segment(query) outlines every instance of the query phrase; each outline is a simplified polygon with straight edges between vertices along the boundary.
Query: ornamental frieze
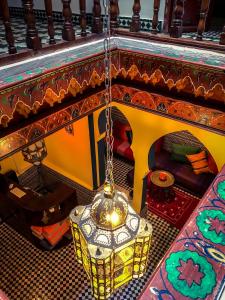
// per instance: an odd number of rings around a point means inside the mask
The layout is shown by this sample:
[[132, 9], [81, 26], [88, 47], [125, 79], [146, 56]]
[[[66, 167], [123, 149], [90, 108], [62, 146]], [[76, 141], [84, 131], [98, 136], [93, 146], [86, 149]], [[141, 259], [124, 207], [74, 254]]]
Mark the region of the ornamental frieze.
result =
[[[146, 87], [154, 87], [167, 89], [168, 97], [171, 92], [179, 97], [183, 94], [190, 95], [196, 99], [196, 105], [201, 99], [203, 107], [208, 102], [224, 105], [225, 101], [225, 75], [223, 70], [203, 65], [176, 60], [172, 60], [168, 58], [136, 53], [130, 51], [118, 50], [112, 51], [112, 69], [111, 75], [114, 80], [120, 79], [145, 83]], [[23, 118], [28, 118], [33, 114], [37, 114], [43, 105], [46, 109], [64, 101], [67, 97], [76, 96], [83, 93], [88, 88], [94, 88], [103, 84], [105, 78], [104, 69], [104, 62], [102, 54], [59, 68], [47, 73], [4, 89], [0, 90], [0, 122], [1, 126], [6, 127], [10, 125], [10, 122], [16, 114]], [[184, 100], [188, 102], [187, 95]]]
[[80, 101], [46, 117], [12, 133], [0, 139], [0, 160], [6, 157], [22, 148], [26, 145], [34, 142], [68, 125], [72, 122], [77, 120], [89, 114], [104, 105], [104, 91], [98, 93]]
[[225, 132], [225, 113], [218, 110], [204, 107], [186, 102], [167, 97], [154, 93], [145, 92], [135, 88], [116, 84], [112, 89], [113, 100], [121, 102], [125, 104], [129, 104], [135, 107], [143, 109], [147, 111], [154, 111], [180, 119], [185, 120], [197, 124], [199, 124]]
[[[118, 102], [140, 109], [144, 110], [149, 113], [156, 112], [166, 117], [167, 116], [177, 119], [181, 119], [196, 125], [202, 125], [209, 129], [214, 130], [220, 133], [225, 131], [225, 113], [218, 110], [203, 107], [186, 102], [159, 95], [155, 93], [146, 92], [135, 88], [117, 84], [112, 85], [112, 96], [114, 102]], [[24, 147], [24, 146], [51, 134], [56, 131], [85, 116], [105, 105], [104, 95], [106, 91], [102, 91], [84, 99], [44, 118], [12, 133], [0, 139], [0, 159], [4, 158]]]

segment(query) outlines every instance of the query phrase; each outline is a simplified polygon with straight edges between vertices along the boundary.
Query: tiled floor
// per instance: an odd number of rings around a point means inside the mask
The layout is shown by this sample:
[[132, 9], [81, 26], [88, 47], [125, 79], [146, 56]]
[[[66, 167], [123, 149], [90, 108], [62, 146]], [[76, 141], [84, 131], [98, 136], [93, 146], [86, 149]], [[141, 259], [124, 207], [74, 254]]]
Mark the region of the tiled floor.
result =
[[[211, 41], [214, 42], [219, 43], [220, 39], [220, 31], [209, 31], [204, 33], [203, 34], [203, 40], [207, 41]], [[191, 32], [189, 33], [183, 33], [182, 37], [185, 38], [187, 38], [196, 39], [197, 35], [197, 33], [195, 32]]]
[[[73, 247], [72, 243], [65, 247], [58, 250], [54, 250], [49, 252], [40, 250], [36, 248], [29, 242], [5, 223], [0, 226], [0, 279], [0, 289], [4, 290], [11, 300], [92, 300], [91, 288], [87, 277], [81, 265], [77, 263], [74, 257]], [[153, 225], [153, 243], [151, 252], [149, 258], [149, 265], [146, 273], [140, 280], [134, 280], [113, 295], [109, 300], [136, 300], [148, 279], [156, 266], [172, 242], [178, 234], [178, 230], [170, 225], [165, 221], [159, 218], [155, 215], [149, 213], [147, 217]], [[114, 165], [115, 183], [129, 191], [130, 189], [126, 183], [126, 174], [132, 167], [126, 162], [115, 159]], [[89, 202], [91, 195], [84, 189], [77, 186], [79, 199], [84, 199], [84, 202]], [[31, 185], [32, 177], [35, 176], [35, 172], [31, 171], [21, 178], [24, 184]], [[69, 181], [66, 183], [72, 185]]]
[[[0, 249], [1, 256], [0, 257], [0, 288], [9, 296], [10, 300], [93, 300], [89, 281], [82, 267], [75, 259], [72, 242], [66, 247], [50, 252], [42, 251], [36, 248], [7, 225], [0, 225], [0, 234], [1, 238]], [[149, 265], [146, 273], [140, 280], [134, 280], [113, 295], [109, 300], [136, 300], [155, 267], [162, 257], [167, 249], [178, 233], [178, 230], [171, 226], [166, 222], [151, 214], [147, 216], [153, 226], [154, 238], [151, 252], [149, 258]]]

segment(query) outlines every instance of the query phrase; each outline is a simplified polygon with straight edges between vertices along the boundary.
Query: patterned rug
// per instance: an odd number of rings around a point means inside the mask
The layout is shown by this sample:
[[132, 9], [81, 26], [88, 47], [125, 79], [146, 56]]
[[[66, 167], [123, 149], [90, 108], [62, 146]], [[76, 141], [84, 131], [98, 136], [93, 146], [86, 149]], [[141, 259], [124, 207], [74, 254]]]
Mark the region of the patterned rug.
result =
[[183, 191], [176, 187], [174, 187], [175, 197], [173, 200], [167, 201], [158, 201], [149, 197], [149, 195], [147, 195], [148, 210], [170, 223], [172, 225], [179, 229], [181, 229], [195, 208], [199, 202], [199, 198], [195, 196]]

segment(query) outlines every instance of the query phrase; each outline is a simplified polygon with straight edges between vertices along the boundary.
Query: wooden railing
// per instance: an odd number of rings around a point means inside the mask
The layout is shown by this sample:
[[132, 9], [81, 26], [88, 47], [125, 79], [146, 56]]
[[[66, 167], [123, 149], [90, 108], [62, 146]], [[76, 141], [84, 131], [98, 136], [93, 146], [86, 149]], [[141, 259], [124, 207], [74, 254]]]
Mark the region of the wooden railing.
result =
[[[21, 0], [24, 12], [24, 16], [27, 28], [26, 33], [26, 44], [28, 49], [39, 50], [43, 47], [38, 33], [38, 29], [36, 25], [35, 14], [33, 6], [33, 0]], [[170, 37], [169, 42], [174, 42], [174, 41], [182, 38], [183, 28], [183, 24], [184, 6], [185, 0], [174, 0], [175, 2], [172, 16], [172, 21], [170, 25], [168, 37]], [[76, 41], [76, 33], [73, 26], [71, 4], [71, 0], [61, 0], [62, 4], [62, 14], [64, 21], [62, 28], [62, 41]], [[13, 33], [11, 26], [9, 9], [7, 0], [0, 0], [0, 9], [5, 29], [5, 36], [8, 46], [8, 54], [15, 54], [17, 51], [14, 40]], [[93, 12], [92, 33], [97, 34], [101, 34], [103, 29], [103, 22], [101, 12], [101, 0], [93, 0]], [[203, 34], [205, 30], [206, 20], [210, 4], [210, 0], [202, 0], [199, 18], [199, 23], [197, 29], [197, 34], [196, 41], [203, 41]], [[141, 4], [141, 0], [134, 0], [133, 5], [133, 13], [130, 25], [130, 32], [138, 36], [141, 30], [141, 19], [140, 21]], [[55, 45], [56, 41], [54, 37], [54, 24], [53, 17], [52, 0], [43, 0], [47, 17], [46, 24], [48, 26], [49, 44], [51, 45]], [[158, 33], [158, 17], [160, 5], [160, 0], [153, 0], [153, 7], [148, 9], [150, 12], [152, 8], [153, 15], [151, 31], [148, 38], [159, 36], [159, 40], [162, 33]], [[119, 21], [119, 0], [110, 0], [111, 4], [110, 10], [111, 18], [111, 30], [113, 34], [118, 33]], [[87, 37], [87, 25], [86, 0], [79, 0], [80, 10], [80, 17], [81, 37]], [[221, 33], [220, 44], [225, 46], [225, 24]], [[162, 36], [165, 42], [165, 32]]]
[[[26, 44], [28, 49], [39, 50], [43, 47], [41, 40], [38, 34], [38, 29], [36, 26], [35, 14], [33, 6], [33, 0], [21, 0], [24, 13], [24, 17], [27, 28], [26, 33]], [[72, 19], [71, 0], [61, 0], [62, 4], [62, 15], [64, 21], [62, 27], [62, 41], [76, 41], [76, 34], [74, 28]], [[13, 29], [11, 26], [9, 9], [7, 0], [0, 0], [0, 14], [2, 18], [4, 24], [5, 30], [5, 36], [8, 46], [8, 54], [15, 54], [17, 51], [15, 45], [13, 33]], [[46, 24], [48, 28], [49, 42], [50, 46], [56, 44], [55, 35], [52, 4], [54, 2], [51, 0], [43, 0], [47, 17]], [[100, 0], [93, 0], [93, 16], [92, 33], [102, 33], [103, 27], [101, 12]], [[79, 0], [80, 10], [80, 17], [81, 37], [86, 37], [87, 35], [86, 26], [87, 28], [86, 4], [86, 0]], [[118, 1], [113, 0], [111, 4], [111, 27], [115, 29], [118, 25], [117, 23], [118, 7]]]
[[[185, 0], [175, 0], [174, 8], [172, 15], [173, 16], [170, 28], [169, 29], [169, 34], [171, 38], [177, 39], [181, 39], [183, 32], [183, 26], [184, 6]], [[205, 30], [207, 16], [209, 8], [210, 2], [212, 0], [201, 0], [201, 7], [199, 15], [199, 22], [197, 28], [197, 32], [196, 41], [203, 41], [203, 34]], [[141, 0], [134, 0], [133, 9], [133, 13], [132, 20], [130, 26], [130, 32], [134, 32], [137, 33], [141, 31], [140, 20], [141, 4]], [[158, 25], [158, 16], [160, 5], [160, 0], [153, 0], [153, 12], [152, 25], [151, 34], [155, 35], [160, 34], [157, 29]], [[225, 23], [221, 33], [220, 38], [219, 45], [225, 45]], [[165, 10], [167, 13], [167, 18], [169, 18], [168, 10], [166, 6]], [[163, 39], [165, 42], [165, 33]], [[168, 20], [166, 20], [166, 21], [168, 25]], [[169, 42], [172, 42], [170, 38]], [[187, 42], [191, 44], [188, 40]]]

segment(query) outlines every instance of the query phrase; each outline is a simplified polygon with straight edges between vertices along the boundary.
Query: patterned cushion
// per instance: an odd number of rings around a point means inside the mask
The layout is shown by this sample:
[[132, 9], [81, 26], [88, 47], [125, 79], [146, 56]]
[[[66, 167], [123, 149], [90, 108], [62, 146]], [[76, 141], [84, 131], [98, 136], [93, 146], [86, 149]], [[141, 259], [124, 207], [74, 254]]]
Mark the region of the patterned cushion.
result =
[[43, 235], [48, 241], [52, 246], [55, 246], [61, 239], [64, 235], [69, 229], [69, 222], [68, 220], [64, 220], [64, 221], [57, 223], [53, 225], [43, 227]]
[[190, 162], [191, 162], [194, 173], [198, 175], [199, 174], [205, 173], [209, 173], [212, 171], [209, 169], [206, 152], [204, 151], [201, 152], [196, 154], [190, 155], [186, 155], [186, 156]]
[[200, 150], [200, 148], [192, 146], [193, 145], [180, 144], [172, 143], [172, 150], [171, 159], [180, 162], [188, 162], [186, 156], [186, 155], [195, 154], [199, 152]]

